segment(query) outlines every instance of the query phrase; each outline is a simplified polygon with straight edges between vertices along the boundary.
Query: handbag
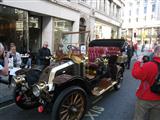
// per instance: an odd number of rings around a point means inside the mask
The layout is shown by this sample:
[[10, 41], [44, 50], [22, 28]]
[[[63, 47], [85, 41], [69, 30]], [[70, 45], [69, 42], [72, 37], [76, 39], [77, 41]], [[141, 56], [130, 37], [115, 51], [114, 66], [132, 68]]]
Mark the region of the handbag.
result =
[[158, 73], [154, 82], [151, 86], [150, 89], [153, 93], [160, 95], [160, 63], [156, 62], [158, 61], [152, 61], [157, 64], [158, 68]]

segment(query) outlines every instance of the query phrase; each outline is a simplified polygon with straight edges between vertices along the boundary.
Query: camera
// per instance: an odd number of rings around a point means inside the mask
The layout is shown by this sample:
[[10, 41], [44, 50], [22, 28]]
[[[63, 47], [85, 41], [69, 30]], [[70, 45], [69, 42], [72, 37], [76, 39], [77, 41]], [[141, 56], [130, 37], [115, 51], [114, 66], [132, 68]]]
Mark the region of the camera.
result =
[[142, 59], [143, 61], [143, 63], [150, 61], [150, 60], [149, 56], [145, 55], [144, 55]]

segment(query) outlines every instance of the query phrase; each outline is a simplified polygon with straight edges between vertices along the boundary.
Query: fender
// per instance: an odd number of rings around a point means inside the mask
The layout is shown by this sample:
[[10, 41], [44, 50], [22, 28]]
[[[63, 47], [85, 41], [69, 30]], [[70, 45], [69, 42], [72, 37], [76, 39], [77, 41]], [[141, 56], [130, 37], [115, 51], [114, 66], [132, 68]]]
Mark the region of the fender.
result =
[[60, 89], [61, 92], [61, 89], [64, 90], [62, 89], [67, 88], [71, 86], [79, 86], [85, 90], [86, 90], [87, 94], [91, 94], [91, 90], [90, 83], [86, 80], [82, 78], [78, 77], [73, 77], [73, 78], [67, 81], [66, 81], [62, 84], [57, 84], [59, 89]]
[[70, 66], [74, 64], [74, 62], [73, 61], [69, 61], [65, 63], [53, 68], [50, 73], [48, 83], [49, 91], [51, 91], [53, 87], [54, 80], [55, 78], [56, 72], [60, 70]]

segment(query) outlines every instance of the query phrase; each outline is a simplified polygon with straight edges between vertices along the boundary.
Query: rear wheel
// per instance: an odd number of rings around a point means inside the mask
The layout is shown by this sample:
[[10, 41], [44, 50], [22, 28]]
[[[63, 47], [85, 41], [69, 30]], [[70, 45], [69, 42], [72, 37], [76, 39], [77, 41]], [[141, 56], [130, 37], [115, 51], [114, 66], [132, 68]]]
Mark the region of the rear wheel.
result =
[[120, 70], [117, 74], [117, 75], [116, 79], [118, 83], [114, 85], [114, 89], [117, 90], [118, 90], [122, 87], [121, 86], [123, 79], [123, 72], [121, 71]]
[[87, 96], [85, 95], [87, 95], [85, 91], [81, 88], [76, 86], [71, 86], [73, 87], [70, 87], [61, 92], [61, 93], [57, 98], [55, 101], [54, 106], [53, 104], [52, 115], [52, 120], [81, 120], [85, 113], [87, 104], [87, 98], [86, 100]]

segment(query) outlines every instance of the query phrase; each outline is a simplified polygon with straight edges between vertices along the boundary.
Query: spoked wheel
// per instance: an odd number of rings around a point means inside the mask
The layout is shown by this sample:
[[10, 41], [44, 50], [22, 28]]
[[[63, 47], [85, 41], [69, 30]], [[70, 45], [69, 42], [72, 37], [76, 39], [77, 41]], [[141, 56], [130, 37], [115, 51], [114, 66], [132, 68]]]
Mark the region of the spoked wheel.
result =
[[73, 86], [73, 87], [68, 88], [61, 92], [61, 93], [56, 100], [53, 106], [52, 113], [52, 120], [81, 120], [84, 115], [84, 114], [86, 110], [87, 101], [86, 98], [86, 94], [84, 90], [82, 88]]
[[32, 109], [38, 106], [39, 105], [35, 98], [31, 98], [34, 97], [33, 95], [28, 92], [30, 91], [27, 91], [23, 92], [20, 87], [16, 87], [14, 91], [14, 97], [13, 95], [14, 99], [14, 100], [16, 104], [16, 105], [25, 110], [30, 109]]
[[117, 90], [118, 90], [122, 87], [121, 86], [123, 79], [123, 72], [119, 71], [117, 74], [116, 81], [117, 79], [118, 83], [114, 85], [114, 89]]

